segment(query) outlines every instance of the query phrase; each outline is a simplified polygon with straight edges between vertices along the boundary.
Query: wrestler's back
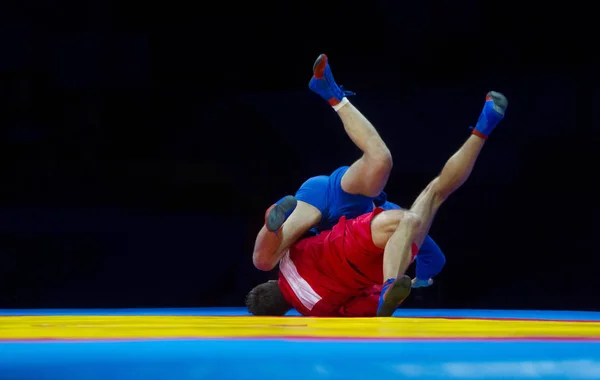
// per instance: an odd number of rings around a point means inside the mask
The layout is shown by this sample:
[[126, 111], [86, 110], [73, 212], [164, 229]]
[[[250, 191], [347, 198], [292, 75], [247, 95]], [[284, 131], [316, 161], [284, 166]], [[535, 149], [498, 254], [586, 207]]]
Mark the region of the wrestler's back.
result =
[[[344, 250], [354, 249], [353, 239], [347, 235], [347, 223], [353, 223], [344, 218], [335, 225], [332, 230], [325, 231], [317, 236], [304, 239], [293, 245], [283, 259], [280, 265], [280, 272], [290, 285], [283, 286], [284, 293], [291, 290], [294, 294], [287, 294], [286, 297], [298, 311], [306, 315], [330, 315], [336, 311], [351, 298], [361, 294], [365, 288], [381, 282], [381, 274], [377, 275], [376, 279], [369, 278], [360, 273], [346, 259]], [[381, 257], [375, 267], [381, 272]]]

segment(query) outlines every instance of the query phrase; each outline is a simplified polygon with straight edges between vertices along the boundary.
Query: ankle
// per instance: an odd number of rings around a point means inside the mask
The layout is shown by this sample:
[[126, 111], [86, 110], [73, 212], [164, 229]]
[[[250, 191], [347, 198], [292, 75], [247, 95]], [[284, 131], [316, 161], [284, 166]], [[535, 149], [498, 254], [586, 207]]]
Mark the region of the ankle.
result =
[[341, 109], [348, 104], [350, 104], [349, 100], [345, 97], [343, 99], [336, 104], [334, 105], [332, 104], [333, 109], [337, 112], [341, 111], [339, 110]]

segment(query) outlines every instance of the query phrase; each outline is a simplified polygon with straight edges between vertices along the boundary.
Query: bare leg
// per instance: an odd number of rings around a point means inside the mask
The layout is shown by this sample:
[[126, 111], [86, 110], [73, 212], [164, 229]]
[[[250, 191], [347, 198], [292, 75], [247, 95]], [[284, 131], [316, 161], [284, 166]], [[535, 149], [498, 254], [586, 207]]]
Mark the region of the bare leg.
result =
[[[297, 206], [289, 217], [277, 231], [271, 232], [264, 225], [256, 238], [253, 256], [253, 262], [256, 268], [263, 271], [270, 271], [275, 267], [287, 249], [305, 233], [312, 227], [318, 223], [321, 217], [320, 211], [312, 205], [304, 202], [298, 201]], [[266, 214], [268, 215], [270, 208]]]
[[350, 194], [359, 194], [371, 197], [376, 197], [381, 193], [387, 182], [392, 166], [392, 158], [389, 150], [371, 123], [347, 100], [346, 93], [335, 82], [325, 54], [321, 54], [317, 59], [313, 67], [313, 76], [308, 87], [314, 92], [318, 94], [336, 110], [343, 123], [346, 132], [358, 148], [363, 152], [363, 156], [350, 167], [341, 180], [341, 186], [344, 191]]
[[412, 261], [413, 242], [420, 230], [421, 222], [417, 215], [409, 211], [405, 211], [401, 214], [396, 210], [387, 212], [393, 216], [401, 216], [401, 221], [396, 224], [396, 228], [385, 245], [383, 259], [383, 275], [384, 282], [382, 287], [376, 315], [379, 317], [387, 317], [392, 316], [398, 305], [408, 297], [411, 291], [411, 280], [409, 276], [404, 275], [404, 273]]
[[508, 104], [506, 97], [498, 92], [491, 91], [487, 94], [485, 104], [473, 133], [462, 146], [446, 163], [439, 176], [433, 180], [419, 196], [412, 206], [410, 210], [418, 215], [421, 219], [423, 224], [415, 243], [420, 247], [425, 239], [437, 211], [443, 202], [467, 180], [470, 175], [481, 150], [489, 135], [503, 118]]
[[457, 189], [466, 181], [485, 142], [484, 139], [472, 134], [462, 147], [448, 160], [439, 176], [434, 179], [418, 197], [409, 211], [399, 210], [386, 211], [379, 214], [373, 219], [371, 226], [371, 233], [374, 244], [384, 249], [384, 279], [393, 278], [405, 272], [411, 262], [412, 244], [414, 242], [420, 248], [430, 228], [436, 212], [449, 195]]
[[403, 275], [412, 260], [412, 246], [414, 242], [420, 248], [428, 232], [437, 211], [448, 196], [465, 182], [470, 174], [485, 140], [473, 134], [467, 141], [447, 162], [439, 176], [433, 180], [419, 196], [409, 211], [402, 212], [397, 210], [383, 212], [376, 216], [371, 223], [371, 231], [373, 242], [380, 247], [385, 243], [383, 262], [384, 283], [376, 316], [383, 317], [392, 316], [399, 304], [410, 294], [411, 286], [410, 277]]
[[371, 197], [375, 197], [380, 194], [388, 181], [390, 172], [393, 164], [391, 153], [373, 125], [353, 105], [348, 102], [338, 110], [338, 114], [343, 123], [346, 132], [355, 145], [363, 152], [363, 156], [353, 164], [344, 175], [341, 182], [342, 189], [348, 193], [353, 194], [360, 194]]
[[402, 219], [398, 226], [387, 242], [384, 249], [383, 264], [383, 273], [384, 279], [397, 278], [401, 273], [403, 275], [412, 261], [412, 245], [420, 230], [421, 222], [417, 215], [410, 212], [404, 212]]
[[429, 231], [434, 218], [437, 211], [444, 201], [466, 181], [470, 175], [481, 150], [486, 140], [478, 136], [473, 134], [467, 140], [463, 145], [446, 163], [439, 176], [432, 181], [418, 197], [409, 210], [418, 215], [422, 223], [420, 230], [414, 242], [420, 247]]
[[[399, 214], [384, 213], [377, 215], [382, 217], [379, 222], [374, 218], [371, 225], [371, 230], [373, 242], [380, 247], [381, 242], [377, 240], [384, 236], [387, 230], [389, 240], [384, 251], [384, 282], [377, 312], [377, 316], [391, 316], [396, 307], [410, 294], [410, 280], [405, 276], [392, 277], [393, 273], [403, 273], [406, 268], [406, 256], [409, 251], [408, 244], [415, 243], [420, 248], [429, 230], [437, 211], [444, 201], [467, 180], [471, 172], [488, 135], [502, 118], [507, 104], [506, 98], [500, 94], [490, 92], [486, 98], [486, 104], [478, 122], [476, 129], [463, 145], [446, 163], [439, 176], [434, 179], [418, 197], [409, 211], [404, 214], [402, 219]], [[390, 236], [389, 231], [390, 225], [380, 225], [380, 221], [393, 220], [395, 216], [397, 220], [396, 229]], [[412, 227], [401, 227], [413, 218], [417, 219], [415, 225], [419, 226], [416, 233], [409, 232]], [[500, 111], [496, 109], [496, 103], [500, 104]], [[488, 132], [484, 135], [478, 128]], [[411, 241], [401, 241], [408, 238]], [[376, 231], [377, 227], [383, 231]]]

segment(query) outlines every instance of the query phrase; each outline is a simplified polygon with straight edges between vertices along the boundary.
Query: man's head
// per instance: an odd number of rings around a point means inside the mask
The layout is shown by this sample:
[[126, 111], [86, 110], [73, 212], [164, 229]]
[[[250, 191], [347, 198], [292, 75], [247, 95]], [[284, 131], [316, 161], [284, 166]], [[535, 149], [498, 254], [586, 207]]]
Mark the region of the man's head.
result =
[[246, 304], [250, 314], [262, 316], [283, 316], [291, 309], [291, 305], [286, 301], [280, 289], [276, 280], [272, 280], [265, 283], [258, 285], [249, 292], [246, 298]]

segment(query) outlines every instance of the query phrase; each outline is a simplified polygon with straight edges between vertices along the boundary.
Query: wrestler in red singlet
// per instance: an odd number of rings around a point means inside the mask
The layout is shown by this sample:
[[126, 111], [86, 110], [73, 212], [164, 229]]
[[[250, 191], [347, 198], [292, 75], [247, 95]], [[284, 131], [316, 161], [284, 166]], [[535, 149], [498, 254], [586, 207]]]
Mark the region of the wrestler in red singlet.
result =
[[[348, 220], [343, 216], [332, 230], [323, 232], [317, 236], [304, 239], [293, 245], [280, 261], [278, 284], [287, 302], [304, 316], [356, 316], [374, 316], [377, 310], [383, 277], [383, 250], [373, 243], [371, 233], [371, 220], [383, 209], [377, 208], [373, 212], [362, 215], [355, 219]], [[413, 258], [417, 251], [413, 246]]]

